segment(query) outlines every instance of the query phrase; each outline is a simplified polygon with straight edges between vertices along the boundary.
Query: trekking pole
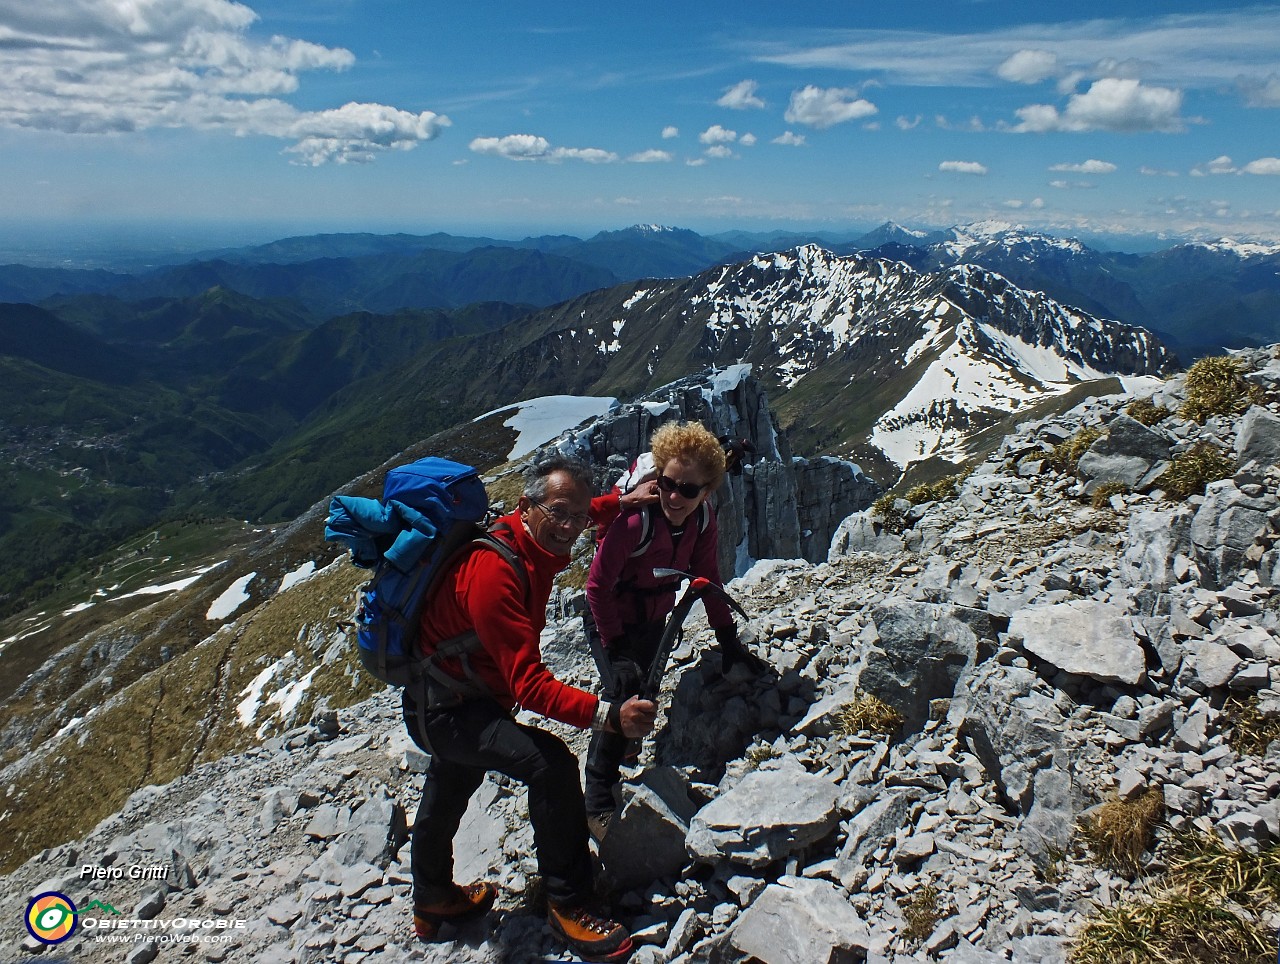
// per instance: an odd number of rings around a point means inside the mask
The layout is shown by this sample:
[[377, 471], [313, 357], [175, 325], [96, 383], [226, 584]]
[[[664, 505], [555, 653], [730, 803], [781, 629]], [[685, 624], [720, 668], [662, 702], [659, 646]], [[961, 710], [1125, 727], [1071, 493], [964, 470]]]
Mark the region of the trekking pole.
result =
[[[745, 611], [725, 590], [708, 579], [678, 570], [663, 568], [655, 568], [652, 573], [657, 579], [678, 578], [690, 581], [671, 612], [653, 660], [638, 696], [642, 699], [657, 701], [670, 656], [682, 638], [684, 622], [694, 603], [709, 591], [720, 597], [745, 620], [749, 619]], [[638, 755], [643, 738], [635, 738], [628, 741], [624, 759], [632, 759]]]

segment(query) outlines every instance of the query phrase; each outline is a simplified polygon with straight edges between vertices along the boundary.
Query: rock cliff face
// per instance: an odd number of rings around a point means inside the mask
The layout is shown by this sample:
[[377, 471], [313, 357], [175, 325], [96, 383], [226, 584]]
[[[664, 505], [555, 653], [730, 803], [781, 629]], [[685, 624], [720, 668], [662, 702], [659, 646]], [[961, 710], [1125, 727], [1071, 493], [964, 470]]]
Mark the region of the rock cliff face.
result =
[[[1175, 414], [1186, 392], [1180, 378], [1165, 382], [1153, 399], [1174, 412], [1151, 429], [1159, 445], [1127, 423], [1128, 396], [1091, 399], [1062, 416], [1024, 424], [946, 500], [902, 506], [899, 524], [865, 511], [839, 526], [826, 561], [760, 560], [729, 586], [752, 616], [743, 638], [773, 669], [764, 679], [723, 675], [704, 619], [692, 619], [667, 679], [660, 727], [624, 791], [623, 807], [601, 849], [602, 887], [639, 939], [635, 962], [850, 961], [858, 964], [1064, 962], [1099, 907], [1120, 908], [1147, 895], [1148, 884], [1097, 864], [1077, 828], [1109, 801], [1158, 800], [1165, 813], [1160, 848], [1182, 831], [1274, 857], [1280, 837], [1280, 464], [1280, 350], [1242, 354], [1263, 394], [1249, 412], [1194, 422]], [[493, 878], [503, 892], [495, 912], [426, 946], [411, 939], [406, 819], [419, 802], [426, 759], [407, 741], [392, 692], [384, 692], [199, 768], [172, 783], [141, 789], [89, 834], [39, 854], [1, 881], [17, 905], [47, 890], [114, 905], [95, 918], [54, 953], [76, 961], [140, 961], [181, 956], [161, 943], [98, 943], [94, 934], [210, 937], [187, 921], [243, 921], [192, 952], [193, 959], [235, 962], [402, 960], [479, 962], [564, 959], [537, 909], [534, 851], [523, 790], [492, 774], [480, 788], [457, 838], [457, 879]], [[1170, 498], [1162, 452], [1171, 465], [1203, 441], [1229, 454], [1228, 465], [1203, 494]], [[594, 674], [574, 620], [550, 621], [543, 656], [564, 681], [591, 687]], [[1280, 907], [1261, 898], [1213, 905], [1272, 949]], [[328, 624], [290, 628], [289, 638], [340, 661], [345, 655]], [[1133, 459], [1151, 463], [1130, 491], [1100, 488], [1101, 468]], [[902, 724], [885, 732], [851, 712], [869, 695], [900, 714]], [[15, 913], [0, 918], [0, 955], [17, 956], [25, 937]], [[1058, 446], [1093, 429], [1092, 460], [1061, 464]], [[606, 446], [604, 429], [560, 444]], [[83, 867], [121, 868], [120, 876], [85, 877]], [[1154, 875], [1163, 859], [1147, 851], [1138, 864]], [[131, 878], [129, 867], [159, 867], [153, 879]], [[930, 892], [935, 913], [922, 924], [917, 910]], [[325, 568], [284, 597], [330, 578]], [[558, 728], [580, 753], [583, 734]]]

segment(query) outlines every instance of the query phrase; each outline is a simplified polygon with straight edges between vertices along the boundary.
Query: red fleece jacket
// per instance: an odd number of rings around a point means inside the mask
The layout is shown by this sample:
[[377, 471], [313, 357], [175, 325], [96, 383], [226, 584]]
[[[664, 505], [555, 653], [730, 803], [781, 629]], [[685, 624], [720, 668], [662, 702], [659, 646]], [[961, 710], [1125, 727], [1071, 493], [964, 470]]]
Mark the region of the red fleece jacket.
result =
[[[546, 623], [546, 609], [555, 576], [569, 564], [569, 558], [546, 551], [526, 531], [519, 511], [497, 520], [511, 528], [505, 540], [514, 547], [528, 574], [528, 595], [512, 566], [495, 551], [477, 548], [442, 576], [438, 591], [423, 610], [421, 642], [425, 654], [433, 652], [439, 642], [475, 629], [482, 647], [468, 656], [472, 670], [504, 706], [518, 705], [537, 714], [582, 728], [589, 727], [599, 701], [596, 696], [558, 681], [542, 661], [539, 636]], [[440, 667], [450, 674], [463, 679], [465, 675], [457, 660], [443, 660]]]

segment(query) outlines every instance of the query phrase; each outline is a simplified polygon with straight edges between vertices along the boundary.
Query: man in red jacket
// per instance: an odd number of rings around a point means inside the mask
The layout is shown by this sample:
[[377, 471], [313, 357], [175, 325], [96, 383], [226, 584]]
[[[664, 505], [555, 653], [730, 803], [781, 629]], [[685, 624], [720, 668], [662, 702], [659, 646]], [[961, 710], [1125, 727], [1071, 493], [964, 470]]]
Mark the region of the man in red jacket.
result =
[[556, 679], [542, 661], [539, 642], [554, 577], [568, 565], [572, 546], [591, 521], [592, 483], [589, 467], [576, 460], [556, 456], [533, 467], [516, 512], [499, 519], [496, 531], [513, 548], [527, 580], [495, 550], [475, 549], [442, 575], [439, 590], [424, 608], [421, 643], [427, 655], [441, 642], [474, 630], [481, 647], [468, 655], [465, 668], [458, 660], [441, 660], [441, 669], [460, 680], [478, 681], [490, 696], [428, 700], [424, 691], [404, 688], [404, 716], [410, 735], [431, 757], [412, 837], [415, 931], [422, 940], [434, 939], [441, 924], [481, 915], [491, 907], [498, 891], [488, 881], [461, 885], [453, 881], [453, 840], [470, 799], [488, 771], [496, 770], [527, 785], [536, 853], [547, 896], [549, 925], [574, 951], [589, 960], [620, 961], [630, 955], [633, 945], [626, 928], [591, 912], [594, 891], [586, 817], [577, 759], [563, 741], [546, 730], [516, 722], [513, 713], [517, 707], [574, 726], [639, 738], [652, 730], [657, 710], [654, 702], [633, 698], [611, 704]]

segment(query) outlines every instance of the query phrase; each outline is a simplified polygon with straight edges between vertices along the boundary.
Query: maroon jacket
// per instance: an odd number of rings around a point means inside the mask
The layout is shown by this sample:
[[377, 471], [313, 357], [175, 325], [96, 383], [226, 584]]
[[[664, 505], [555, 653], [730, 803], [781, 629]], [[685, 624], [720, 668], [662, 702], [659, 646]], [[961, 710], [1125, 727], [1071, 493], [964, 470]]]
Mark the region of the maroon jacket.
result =
[[[612, 523], [594, 558], [587, 581], [586, 592], [592, 615], [603, 640], [608, 643], [623, 635], [624, 625], [661, 621], [674, 609], [676, 595], [674, 587], [664, 591], [650, 591], [661, 586], [671, 586], [673, 580], [656, 578], [651, 571], [655, 568], [672, 568], [707, 578], [717, 585], [722, 585], [718, 564], [718, 530], [714, 510], [708, 505], [709, 518], [705, 529], [699, 529], [699, 511], [691, 514], [678, 541], [674, 543], [671, 527], [657, 505], [641, 510], [624, 512]], [[725, 603], [713, 595], [702, 597], [710, 625], [715, 628], [733, 625], [732, 613]], [[631, 556], [641, 543], [646, 513], [650, 514], [652, 538], [640, 556]]]

